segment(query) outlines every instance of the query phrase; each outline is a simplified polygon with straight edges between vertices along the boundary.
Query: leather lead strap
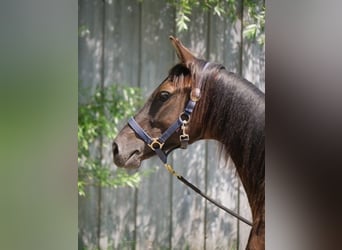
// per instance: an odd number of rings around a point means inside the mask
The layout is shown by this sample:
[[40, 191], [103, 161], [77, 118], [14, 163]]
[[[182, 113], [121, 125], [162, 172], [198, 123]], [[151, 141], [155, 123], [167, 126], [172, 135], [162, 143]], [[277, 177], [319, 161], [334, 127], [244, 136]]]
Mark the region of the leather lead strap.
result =
[[232, 210], [226, 207], [205, 194], [198, 188], [194, 185], [188, 181], [182, 176], [177, 173], [172, 167], [172, 166], [168, 164], [164, 164], [165, 168], [172, 174], [177, 177], [177, 179], [197, 193], [210, 202], [226, 212], [227, 213], [231, 215], [245, 223], [250, 226], [252, 226], [252, 222], [251, 222]]

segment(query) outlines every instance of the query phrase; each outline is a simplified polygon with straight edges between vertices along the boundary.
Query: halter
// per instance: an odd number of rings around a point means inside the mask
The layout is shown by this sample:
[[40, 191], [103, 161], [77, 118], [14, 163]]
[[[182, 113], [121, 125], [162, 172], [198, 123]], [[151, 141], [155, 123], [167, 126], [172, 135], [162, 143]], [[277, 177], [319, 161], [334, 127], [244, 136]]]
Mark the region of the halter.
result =
[[[189, 136], [186, 132], [186, 127], [190, 120], [191, 114], [195, 108], [196, 102], [200, 99], [200, 95], [203, 78], [202, 76], [198, 81], [198, 85], [192, 90], [190, 94], [190, 98], [183, 112], [181, 113], [176, 121], [158, 138], [154, 138], [147, 134], [136, 121], [132, 116], [128, 121], [129, 126], [133, 129], [136, 134], [156, 153], [164, 164], [167, 164], [167, 153], [164, 151], [162, 149], [167, 139], [168, 139], [180, 128], [182, 129], [182, 133], [179, 138], [182, 149], [186, 149], [189, 141]], [[202, 72], [208, 67], [210, 63], [206, 62], [205, 66], [203, 68]]]
[[173, 135], [173, 133], [181, 127], [182, 129], [182, 133], [180, 136], [181, 148], [185, 149], [189, 141], [189, 135], [185, 131], [186, 126], [190, 120], [190, 116], [194, 108], [196, 103], [190, 99], [187, 104], [185, 110], [181, 113], [176, 121], [158, 138], [154, 138], [148, 135], [146, 131], [143, 130], [133, 117], [130, 118], [128, 122], [129, 125], [135, 132], [152, 150], [156, 152], [156, 153], [164, 164], [168, 163], [167, 162], [167, 153], [164, 151], [162, 149], [165, 143], [169, 137]]
[[[182, 176], [175, 171], [170, 164], [167, 164], [167, 157], [169, 152], [163, 151], [163, 147], [166, 141], [180, 128], [182, 129], [182, 133], [179, 138], [182, 149], [186, 149], [189, 141], [189, 135], [185, 132], [187, 124], [189, 123], [191, 115], [195, 107], [197, 101], [199, 101], [201, 97], [201, 89], [203, 80], [202, 76], [197, 83], [197, 85], [192, 90], [190, 94], [190, 98], [183, 112], [179, 116], [178, 118], [160, 137], [156, 138], [151, 137], [136, 121], [133, 116], [128, 120], [128, 124], [139, 137], [156, 153], [164, 164], [164, 166], [169, 172], [175, 176], [186, 185], [193, 189], [196, 192], [226, 212], [232, 215], [252, 227], [252, 223], [238, 214], [219, 203], [214, 200], [203, 193], [195, 186], [189, 182]], [[203, 71], [207, 68], [210, 63], [206, 61], [206, 63], [202, 70]]]

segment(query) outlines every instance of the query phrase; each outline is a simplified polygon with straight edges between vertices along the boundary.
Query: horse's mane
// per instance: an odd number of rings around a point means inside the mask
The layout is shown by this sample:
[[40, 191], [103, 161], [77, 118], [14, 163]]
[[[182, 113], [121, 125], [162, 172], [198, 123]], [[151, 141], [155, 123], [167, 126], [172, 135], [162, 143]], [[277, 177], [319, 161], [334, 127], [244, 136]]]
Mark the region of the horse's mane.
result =
[[191, 119], [194, 124], [201, 124], [203, 133], [206, 131], [211, 131], [216, 139], [222, 143], [224, 155], [227, 161], [229, 155], [235, 164], [242, 180], [248, 175], [253, 187], [261, 185], [257, 181], [264, 181], [264, 156], [265, 150], [264, 144], [265, 136], [264, 132], [265, 120], [264, 94], [254, 85], [248, 81], [231, 72], [229, 72], [220, 64], [211, 63], [203, 70], [206, 61], [199, 60], [191, 66], [190, 71], [184, 64], [177, 64], [169, 71], [169, 77], [178, 79], [182, 75], [186, 76], [191, 74], [192, 84], [200, 79], [203, 81], [202, 88], [202, 97], [196, 106], [194, 113]]

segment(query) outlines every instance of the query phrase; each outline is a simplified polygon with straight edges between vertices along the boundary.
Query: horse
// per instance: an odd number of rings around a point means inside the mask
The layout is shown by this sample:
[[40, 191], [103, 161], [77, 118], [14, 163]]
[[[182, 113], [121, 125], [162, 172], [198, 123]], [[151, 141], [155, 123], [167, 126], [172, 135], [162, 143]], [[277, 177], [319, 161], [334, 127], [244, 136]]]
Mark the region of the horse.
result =
[[187, 144], [193, 143], [199, 140], [213, 139], [220, 143], [227, 161], [229, 156], [234, 163], [237, 173], [246, 192], [252, 215], [252, 226], [248, 240], [246, 249], [251, 250], [265, 249], [265, 96], [255, 85], [234, 73], [227, 71], [223, 65], [199, 59], [177, 38], [170, 36], [171, 42], [175, 50], [180, 62], [171, 68], [165, 80], [156, 88], [140, 111], [122, 129], [112, 143], [113, 159], [116, 166], [127, 168], [138, 168], [143, 160], [158, 155], [165, 164], [168, 153], [177, 148], [185, 148]]

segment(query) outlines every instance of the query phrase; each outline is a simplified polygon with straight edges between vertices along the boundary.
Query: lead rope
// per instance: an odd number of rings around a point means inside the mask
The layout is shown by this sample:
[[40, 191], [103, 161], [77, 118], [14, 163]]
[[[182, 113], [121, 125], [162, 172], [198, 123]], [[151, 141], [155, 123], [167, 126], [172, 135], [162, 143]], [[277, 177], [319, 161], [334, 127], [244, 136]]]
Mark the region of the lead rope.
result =
[[179, 180], [194, 191], [200, 195], [204, 198], [223, 210], [236, 218], [240, 220], [248, 225], [252, 226], [252, 222], [251, 222], [225, 206], [218, 202], [213, 199], [205, 194], [198, 188], [194, 185], [188, 181], [182, 176], [177, 173], [170, 164], [164, 163], [164, 167], [168, 170], [168, 172], [175, 176]]

